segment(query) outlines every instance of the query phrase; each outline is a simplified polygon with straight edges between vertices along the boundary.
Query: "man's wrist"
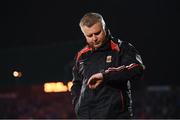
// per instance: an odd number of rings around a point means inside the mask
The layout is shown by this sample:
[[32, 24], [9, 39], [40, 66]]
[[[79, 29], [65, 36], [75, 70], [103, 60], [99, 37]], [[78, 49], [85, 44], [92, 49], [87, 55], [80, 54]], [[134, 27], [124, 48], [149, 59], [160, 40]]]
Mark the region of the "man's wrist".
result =
[[103, 80], [103, 82], [106, 82], [107, 80], [107, 75], [108, 73], [104, 71], [101, 71], [102, 76]]

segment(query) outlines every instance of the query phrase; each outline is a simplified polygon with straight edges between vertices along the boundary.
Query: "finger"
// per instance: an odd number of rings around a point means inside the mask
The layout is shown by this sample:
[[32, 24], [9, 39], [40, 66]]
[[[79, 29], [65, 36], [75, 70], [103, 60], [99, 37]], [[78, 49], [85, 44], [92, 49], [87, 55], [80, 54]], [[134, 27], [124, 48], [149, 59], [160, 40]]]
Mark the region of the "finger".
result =
[[94, 85], [89, 85], [90, 90], [91, 89], [95, 89]]
[[94, 88], [96, 88], [100, 85], [98, 84], [96, 84], [95, 83]]
[[97, 83], [96, 82], [94, 79], [91, 79], [89, 83], [89, 85], [93, 85]]
[[89, 85], [90, 79], [89, 79], [87, 83], [87, 85]]
[[89, 79], [87, 83], [88, 85], [93, 83], [95, 81], [93, 81], [95, 78], [93, 74]]
[[94, 89], [98, 87], [101, 82], [99, 82], [93, 85], [89, 85], [90, 90], [91, 89]]
[[98, 82], [92, 86], [94, 89], [98, 87], [99, 86], [101, 82]]
[[95, 88], [94, 84], [91, 88], [91, 89], [95, 89]]
[[92, 89], [92, 86], [90, 85], [87, 86], [91, 89]]
[[109, 71], [110, 70], [105, 70], [105, 73], [108, 73]]
[[88, 86], [91, 82], [92, 78], [93, 77], [90, 77], [87, 83]]

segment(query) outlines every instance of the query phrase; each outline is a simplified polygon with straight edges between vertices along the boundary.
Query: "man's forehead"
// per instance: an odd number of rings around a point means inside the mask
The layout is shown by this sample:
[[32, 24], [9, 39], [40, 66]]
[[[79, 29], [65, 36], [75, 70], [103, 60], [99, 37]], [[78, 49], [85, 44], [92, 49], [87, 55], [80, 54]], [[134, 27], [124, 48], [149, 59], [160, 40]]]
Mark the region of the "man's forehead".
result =
[[102, 24], [98, 23], [97, 23], [92, 26], [91, 27], [83, 26], [83, 28], [82, 28], [84, 33], [87, 34], [92, 34], [98, 32], [102, 30]]

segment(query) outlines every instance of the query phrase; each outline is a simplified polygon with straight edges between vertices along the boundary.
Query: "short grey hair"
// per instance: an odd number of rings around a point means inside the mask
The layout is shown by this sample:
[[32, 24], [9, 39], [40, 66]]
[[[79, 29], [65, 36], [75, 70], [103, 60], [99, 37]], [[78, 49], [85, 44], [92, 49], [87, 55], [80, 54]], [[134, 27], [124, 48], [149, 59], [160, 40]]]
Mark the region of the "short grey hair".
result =
[[97, 13], [89, 12], [85, 14], [81, 19], [79, 25], [81, 27], [85, 26], [90, 27], [99, 22], [100, 23], [102, 24], [103, 29], [105, 29], [105, 22], [101, 14]]

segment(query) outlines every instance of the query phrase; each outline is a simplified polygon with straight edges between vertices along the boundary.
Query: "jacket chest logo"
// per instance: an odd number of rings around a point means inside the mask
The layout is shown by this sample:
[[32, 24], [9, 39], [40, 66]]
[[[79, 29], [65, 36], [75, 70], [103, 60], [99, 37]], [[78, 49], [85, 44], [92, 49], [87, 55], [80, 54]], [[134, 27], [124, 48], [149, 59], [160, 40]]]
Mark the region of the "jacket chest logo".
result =
[[110, 55], [109, 54], [106, 58], [106, 63], [111, 63], [112, 61], [112, 56]]

